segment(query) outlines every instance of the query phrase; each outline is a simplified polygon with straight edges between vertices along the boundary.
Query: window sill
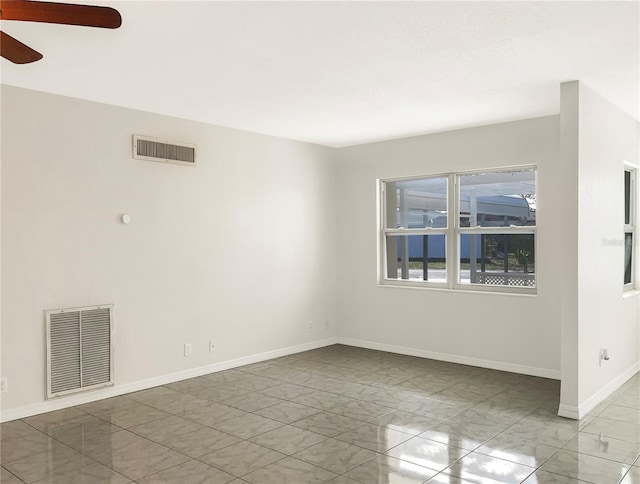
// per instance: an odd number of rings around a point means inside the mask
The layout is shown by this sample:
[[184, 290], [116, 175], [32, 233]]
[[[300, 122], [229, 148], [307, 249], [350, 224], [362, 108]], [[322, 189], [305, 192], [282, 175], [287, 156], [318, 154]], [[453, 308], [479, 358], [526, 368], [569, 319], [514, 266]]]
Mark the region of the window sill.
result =
[[636, 289], [632, 289], [628, 290], [625, 290], [623, 293], [623, 300], [625, 299], [629, 299], [637, 296], [640, 295], [640, 290]]
[[[483, 294], [503, 296], [513, 296], [530, 298], [533, 297], [537, 297], [537, 289], [531, 289], [530, 291], [508, 290], [503, 290], [481, 287], [474, 289], [459, 288], [459, 287], [452, 288], [444, 284], [437, 286], [435, 284], [431, 285], [426, 285], [419, 283], [410, 284], [410, 283], [401, 284], [388, 282], [378, 282], [378, 287], [385, 288], [405, 289], [424, 290], [440, 292], [467, 294]], [[635, 292], [640, 293], [640, 291], [636, 291]]]

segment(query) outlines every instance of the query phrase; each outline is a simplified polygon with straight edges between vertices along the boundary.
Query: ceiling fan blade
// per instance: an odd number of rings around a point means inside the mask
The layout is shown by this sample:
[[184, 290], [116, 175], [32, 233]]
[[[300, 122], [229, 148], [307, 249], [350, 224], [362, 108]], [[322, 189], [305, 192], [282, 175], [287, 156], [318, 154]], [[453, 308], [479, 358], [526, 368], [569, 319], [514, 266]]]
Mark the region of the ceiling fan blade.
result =
[[24, 44], [16, 39], [1, 31], [0, 32], [0, 56], [16, 64], [24, 64], [34, 62], [43, 58], [43, 55]]
[[120, 27], [122, 20], [118, 11], [109, 7], [48, 2], [25, 0], [0, 0], [0, 20], [17, 20], [72, 25], [106, 28], [114, 29]]

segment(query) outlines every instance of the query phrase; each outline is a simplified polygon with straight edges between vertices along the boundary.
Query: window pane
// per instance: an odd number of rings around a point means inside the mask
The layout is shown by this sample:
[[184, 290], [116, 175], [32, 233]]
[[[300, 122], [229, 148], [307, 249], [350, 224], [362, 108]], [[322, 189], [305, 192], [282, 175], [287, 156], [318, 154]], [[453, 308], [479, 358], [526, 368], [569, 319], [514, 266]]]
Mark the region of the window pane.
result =
[[536, 222], [536, 196], [535, 169], [489, 173], [470, 174], [459, 176], [459, 214], [461, 227], [479, 226], [486, 227], [501, 227], [513, 225], [524, 226], [533, 226]]
[[531, 234], [462, 234], [460, 238], [460, 283], [508, 286], [535, 287], [535, 236]]
[[632, 283], [632, 263], [633, 233], [625, 233], [625, 257], [624, 261], [625, 265], [624, 280], [624, 284]]
[[402, 236], [386, 236], [387, 274], [387, 279], [396, 279], [415, 280], [446, 283], [446, 265], [445, 261], [446, 251], [446, 235], [404, 235]]
[[630, 171], [625, 170], [624, 175], [624, 184], [625, 190], [624, 194], [625, 200], [625, 206], [624, 208], [625, 212], [625, 216], [624, 223], [628, 225], [631, 223], [630, 218], [631, 189], [631, 175]]
[[390, 182], [386, 182], [386, 228], [424, 228], [428, 227], [447, 228], [447, 188], [448, 180], [445, 176], [441, 178], [429, 178]]

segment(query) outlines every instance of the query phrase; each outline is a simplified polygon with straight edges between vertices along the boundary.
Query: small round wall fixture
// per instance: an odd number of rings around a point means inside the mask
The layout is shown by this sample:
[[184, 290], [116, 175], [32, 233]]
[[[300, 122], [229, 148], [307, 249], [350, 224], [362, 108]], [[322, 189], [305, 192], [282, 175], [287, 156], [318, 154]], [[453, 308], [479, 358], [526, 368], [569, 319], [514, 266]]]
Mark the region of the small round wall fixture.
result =
[[132, 219], [130, 215], [128, 214], [122, 214], [121, 219], [122, 223], [127, 225], [131, 223]]

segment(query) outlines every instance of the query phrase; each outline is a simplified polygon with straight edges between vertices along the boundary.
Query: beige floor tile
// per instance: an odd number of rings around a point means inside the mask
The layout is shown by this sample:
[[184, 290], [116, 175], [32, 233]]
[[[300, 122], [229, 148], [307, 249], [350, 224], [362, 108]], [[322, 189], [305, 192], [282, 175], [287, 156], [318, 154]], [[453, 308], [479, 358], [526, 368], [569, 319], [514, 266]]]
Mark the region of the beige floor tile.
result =
[[242, 439], [247, 439], [275, 429], [285, 424], [254, 414], [248, 413], [248, 414], [221, 422], [214, 425], [212, 427], [223, 432], [233, 435]]
[[435, 419], [405, 411], [396, 409], [375, 419], [372, 423], [395, 430], [413, 435], [417, 435], [443, 422], [442, 420]]
[[361, 425], [364, 422], [342, 416], [326, 412], [321, 412], [293, 423], [294, 426], [308, 430], [328, 437], [332, 437], [345, 431]]
[[412, 438], [413, 435], [400, 432], [391, 428], [370, 424], [364, 424], [334, 437], [335, 439], [345, 442], [377, 452], [382, 453]]
[[93, 460], [65, 445], [54, 441], [46, 452], [36, 453], [24, 458], [7, 463], [5, 466], [10, 472], [25, 482], [33, 482], [52, 478], [56, 476], [81, 467], [96, 463]]
[[343, 475], [344, 476], [339, 476], [329, 481], [328, 480], [328, 484], [363, 484], [359, 481], [357, 481], [347, 477]]
[[596, 417], [593, 421], [584, 427], [583, 432], [598, 435], [602, 435], [608, 437], [633, 443], [640, 443], [640, 425], [637, 425]]
[[1, 468], [0, 469], [0, 481], [4, 484], [23, 484], [23, 481], [19, 479], [13, 474], [11, 473], [3, 467]]
[[626, 464], [633, 464], [640, 454], [640, 444], [636, 444], [603, 436], [581, 433], [563, 447], [563, 449], [619, 462]]
[[219, 403], [212, 403], [209, 405], [188, 410], [179, 415], [184, 418], [206, 426], [212, 426], [223, 421], [242, 416], [247, 414], [247, 412]]
[[443, 470], [470, 452], [460, 448], [448, 446], [442, 443], [418, 437], [414, 437], [386, 452], [386, 454], [392, 457], [438, 471]]
[[176, 436], [196, 431], [204, 427], [203, 426], [190, 420], [173, 415], [156, 420], [130, 428], [130, 431], [148, 439], [158, 442], [163, 442], [167, 437]]
[[480, 482], [483, 484], [519, 484], [529, 476], [535, 469], [530, 467], [478, 453], [472, 452], [451, 465], [445, 472], [451, 475], [457, 476], [473, 482]]
[[255, 471], [243, 477], [243, 479], [253, 484], [318, 484], [325, 483], [336, 476], [334, 473], [291, 457], [287, 457]]
[[561, 475], [539, 470], [535, 472], [524, 481], [523, 480], [523, 484], [587, 484], [586, 481], [582, 481], [577, 479]]
[[99, 463], [95, 463], [82, 467], [76, 468], [67, 472], [62, 473], [40, 481], [36, 481], [36, 484], [132, 484], [131, 480], [109, 468]]
[[491, 426], [500, 428], [503, 431], [523, 418], [521, 416], [508, 413], [499, 413], [494, 411], [478, 409], [477, 407], [472, 407], [451, 418], [449, 422], [460, 424], [477, 424]]
[[194, 458], [229, 446], [238, 443], [241, 439], [232, 435], [211, 428], [205, 427], [195, 431], [178, 435], [168, 435], [159, 443], [176, 451]]
[[531, 440], [548, 445], [559, 447], [563, 446], [578, 434], [578, 430], [570, 428], [566, 426], [529, 420], [521, 420], [504, 431], [504, 434], [528, 440]]
[[251, 441], [258, 444], [285, 454], [290, 455], [317, 444], [327, 439], [325, 436], [296, 427], [287, 425], [268, 432], [264, 433], [252, 438]]
[[542, 470], [589, 482], [600, 484], [617, 484], [630, 466], [609, 460], [584, 454], [561, 450], [549, 459], [541, 468]]
[[615, 405], [637, 409], [640, 409], [640, 396], [633, 394], [623, 394], [614, 401]]
[[124, 395], [122, 396], [114, 397], [93, 402], [77, 406], [76, 408], [95, 416], [107, 415], [136, 406], [139, 404], [128, 396]]
[[479, 484], [475, 481], [470, 481], [457, 476], [450, 475], [445, 472], [441, 472], [432, 478], [427, 481], [427, 483], [432, 484]]
[[459, 423], [445, 422], [435, 426], [420, 434], [420, 437], [436, 441], [467, 450], [473, 450], [480, 446], [485, 442], [499, 434], [501, 430], [499, 427], [488, 426], [471, 423]]
[[559, 448], [539, 443], [534, 440], [526, 440], [514, 434], [500, 434], [487, 442], [475, 450], [475, 452], [506, 460], [535, 468], [539, 467], [554, 454], [559, 450]]
[[274, 386], [261, 390], [261, 393], [278, 398], [286, 400], [291, 400], [295, 398], [315, 392], [311, 389], [306, 387], [292, 384], [282, 383], [280, 385]]
[[420, 484], [437, 474], [437, 471], [388, 456], [383, 455], [379, 455], [374, 458], [364, 463], [345, 474], [345, 476], [363, 484], [375, 483], [384, 484], [394, 484], [398, 483], [407, 484]]
[[401, 409], [435, 419], [446, 420], [451, 418], [459, 414], [468, 409], [470, 405], [456, 403], [452, 403], [426, 398], [417, 403], [413, 403], [403, 404]]
[[258, 392], [254, 392], [245, 395], [233, 397], [222, 402], [226, 405], [248, 412], [252, 412], [269, 407], [278, 403], [283, 403], [284, 401], [278, 398], [267, 395]]
[[130, 432], [122, 430], [84, 443], [83, 453], [88, 456], [121, 474], [133, 480], [152, 474], [187, 461], [188, 457]]
[[633, 466], [624, 477], [621, 482], [620, 484], [640, 484], [640, 467], [637, 467]]
[[639, 425], [640, 423], [640, 409], [624, 406], [614, 405], [610, 405], [599, 414], [599, 417], [630, 424]]
[[156, 408], [136, 402], [136, 405], [125, 409], [117, 410], [112, 413], [101, 415], [100, 418], [112, 424], [125, 429], [170, 416], [170, 414]]
[[138, 484], [176, 484], [180, 483], [187, 484], [225, 484], [236, 479], [234, 476], [214, 467], [197, 460], [192, 460], [138, 480]]
[[292, 423], [315, 414], [321, 412], [319, 409], [303, 405], [293, 402], [285, 401], [253, 412], [256, 414], [285, 423]]
[[81, 449], [85, 441], [90, 440], [122, 430], [121, 428], [97, 417], [90, 415], [86, 416], [72, 421], [72, 422], [49, 428], [48, 432], [51, 437], [77, 450]]
[[212, 453], [200, 457], [199, 460], [218, 468], [230, 474], [240, 477], [286, 457], [286, 455], [248, 441], [243, 441]]
[[245, 395], [252, 392], [249, 390], [240, 388], [232, 385], [222, 384], [215, 384], [210, 382], [206, 385], [198, 385], [187, 392], [196, 397], [212, 402], [221, 402], [230, 398]]
[[62, 425], [66, 425], [78, 419], [83, 419], [87, 417], [87, 413], [82, 411], [74, 407], [42, 414], [30, 417], [24, 419], [24, 422], [33, 427], [48, 434], [50, 430]]
[[328, 439], [323, 442], [295, 454], [294, 457], [311, 464], [338, 474], [342, 474], [375, 457], [376, 453], [366, 449], [333, 439]]
[[11, 422], [5, 423], [0, 426], [0, 435], [1, 439], [0, 448], [0, 458], [3, 465], [9, 462], [24, 458], [37, 453], [49, 451], [53, 443], [53, 439], [49, 436], [33, 428], [22, 421], [17, 420]]

